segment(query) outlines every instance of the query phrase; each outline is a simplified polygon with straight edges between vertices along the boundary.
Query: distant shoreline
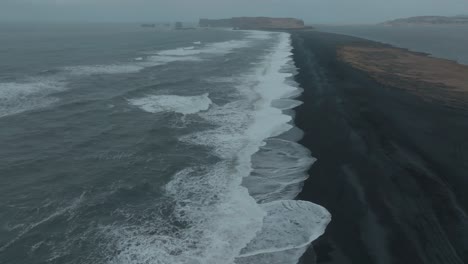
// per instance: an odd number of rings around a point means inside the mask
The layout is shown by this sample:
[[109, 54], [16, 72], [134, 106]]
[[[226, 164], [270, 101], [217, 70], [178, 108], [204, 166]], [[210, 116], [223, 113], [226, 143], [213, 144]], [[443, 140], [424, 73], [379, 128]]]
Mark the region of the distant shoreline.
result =
[[230, 28], [240, 30], [291, 30], [310, 29], [311, 27], [305, 25], [304, 21], [300, 19], [294, 18], [265, 17], [231, 17], [233, 18], [217, 19], [207, 19], [203, 18], [199, 20], [199, 26], [203, 28]]
[[417, 16], [413, 17], [397, 19], [381, 23], [381, 25], [392, 26], [416, 25], [468, 25], [468, 16], [454, 16], [450, 17], [446, 16]]
[[453, 85], [452, 81], [440, 80], [443, 84], [430, 81], [436, 72], [452, 71], [453, 75], [444, 75], [449, 79], [460, 81], [459, 71], [465, 71], [465, 67], [450, 61], [431, 58], [425, 55], [354, 37], [312, 31], [308, 32], [292, 32], [294, 60], [299, 70], [296, 79], [305, 90], [301, 98], [304, 104], [297, 108], [296, 125], [306, 133], [301, 143], [309, 148], [318, 161], [310, 170], [310, 176], [299, 198], [322, 205], [330, 211], [333, 219], [324, 236], [314, 243], [316, 254], [310, 250], [303, 258], [303, 263], [314, 263], [315, 258], [321, 263], [341, 264], [406, 263], [467, 263], [468, 222], [465, 216], [468, 206], [468, 196], [465, 191], [468, 187], [468, 110], [465, 106], [468, 97], [464, 90], [446, 87], [447, 82]]

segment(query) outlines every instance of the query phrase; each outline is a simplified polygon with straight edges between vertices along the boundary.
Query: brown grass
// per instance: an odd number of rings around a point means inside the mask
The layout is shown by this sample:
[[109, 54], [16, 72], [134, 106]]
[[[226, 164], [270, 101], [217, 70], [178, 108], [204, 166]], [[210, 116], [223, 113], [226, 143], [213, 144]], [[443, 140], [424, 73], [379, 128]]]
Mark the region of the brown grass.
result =
[[379, 82], [407, 90], [428, 100], [436, 100], [453, 105], [453, 104], [466, 106], [468, 102], [468, 66], [459, 64], [453, 61], [429, 57], [425, 55], [387, 46], [347, 46], [341, 47], [338, 51], [339, 58], [356, 68], [367, 72]]

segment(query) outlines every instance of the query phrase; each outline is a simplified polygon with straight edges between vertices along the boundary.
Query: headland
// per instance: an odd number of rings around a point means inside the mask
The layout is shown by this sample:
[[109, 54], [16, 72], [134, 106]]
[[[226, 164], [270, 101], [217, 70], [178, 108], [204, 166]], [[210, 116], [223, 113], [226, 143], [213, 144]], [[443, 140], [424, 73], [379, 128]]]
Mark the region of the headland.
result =
[[382, 23], [382, 25], [393, 26], [417, 25], [468, 25], [468, 16], [461, 15], [459, 16], [419, 16], [406, 18], [402, 18], [389, 21]]
[[200, 19], [199, 24], [200, 27], [213, 27], [230, 28], [244, 30], [291, 30], [310, 29], [311, 27], [306, 26], [303, 20], [298, 19], [294, 18], [282, 18], [260, 17], [233, 17], [235, 18], [221, 19]]

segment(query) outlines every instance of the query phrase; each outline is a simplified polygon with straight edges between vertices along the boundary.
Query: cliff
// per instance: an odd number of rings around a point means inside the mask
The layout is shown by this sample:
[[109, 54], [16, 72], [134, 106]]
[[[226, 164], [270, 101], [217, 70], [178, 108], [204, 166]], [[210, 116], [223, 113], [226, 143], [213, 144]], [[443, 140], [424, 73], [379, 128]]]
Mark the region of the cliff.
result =
[[233, 24], [233, 19], [200, 19], [199, 24], [200, 27], [224, 27], [229, 28], [233, 27], [234, 23]]
[[405, 25], [433, 25], [456, 24], [464, 24], [468, 25], [468, 16], [456, 16], [452, 17], [438, 16], [417, 16], [419, 17], [414, 17], [398, 19], [389, 21], [382, 23], [382, 25], [394, 26]]
[[228, 19], [200, 19], [199, 25], [202, 27], [225, 27], [250, 30], [251, 29], [301, 29], [306, 28], [304, 22], [301, 20], [293, 18], [281, 18], [259, 17], [236, 17]]

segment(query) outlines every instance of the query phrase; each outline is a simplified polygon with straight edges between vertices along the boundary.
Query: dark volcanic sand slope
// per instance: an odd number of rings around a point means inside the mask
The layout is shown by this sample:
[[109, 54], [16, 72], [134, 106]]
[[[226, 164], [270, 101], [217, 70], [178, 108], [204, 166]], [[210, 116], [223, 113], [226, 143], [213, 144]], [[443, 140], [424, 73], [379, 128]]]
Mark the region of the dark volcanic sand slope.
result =
[[[351, 37], [315, 32], [293, 32], [294, 58], [300, 70], [297, 79], [305, 90], [302, 100], [306, 103], [298, 109], [296, 123], [307, 133], [302, 143], [307, 146], [318, 160], [310, 172], [311, 177], [306, 184], [300, 198], [312, 201], [326, 207], [334, 217], [324, 237], [315, 243], [318, 263], [384, 263], [414, 264], [419, 263], [468, 263], [468, 223], [466, 213], [468, 203], [468, 110], [428, 101], [404, 89], [380, 83], [366, 73], [342, 62], [337, 59], [337, 50], [344, 45], [377, 45], [371, 42]], [[314, 254], [310, 252], [303, 258], [303, 263], [314, 263]], [[427, 91], [432, 93], [444, 88], [433, 84]]]

